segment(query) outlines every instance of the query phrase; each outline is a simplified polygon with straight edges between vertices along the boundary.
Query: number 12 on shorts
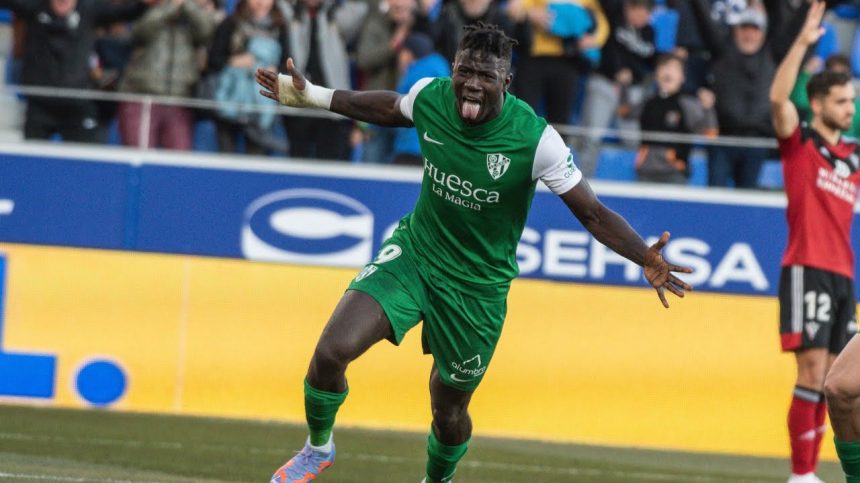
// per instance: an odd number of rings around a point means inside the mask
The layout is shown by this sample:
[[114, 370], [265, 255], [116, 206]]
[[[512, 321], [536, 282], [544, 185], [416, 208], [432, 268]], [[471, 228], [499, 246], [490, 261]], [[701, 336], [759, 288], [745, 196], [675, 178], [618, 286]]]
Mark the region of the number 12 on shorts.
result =
[[804, 301], [806, 308], [805, 314], [808, 321], [816, 321], [824, 323], [829, 322], [831, 318], [831, 298], [829, 294], [824, 292], [818, 293], [814, 291], [809, 291], [804, 294]]

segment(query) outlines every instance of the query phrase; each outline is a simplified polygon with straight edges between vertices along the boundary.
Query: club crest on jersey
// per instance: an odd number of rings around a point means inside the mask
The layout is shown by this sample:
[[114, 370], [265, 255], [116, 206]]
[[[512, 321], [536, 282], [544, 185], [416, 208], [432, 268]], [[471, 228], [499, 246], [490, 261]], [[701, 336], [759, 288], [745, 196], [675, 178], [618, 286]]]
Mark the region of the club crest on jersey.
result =
[[505, 174], [509, 166], [511, 159], [499, 153], [487, 155], [487, 167], [490, 175], [495, 181]]
[[845, 162], [837, 158], [834, 163], [834, 170], [835, 174], [843, 178], [848, 178], [851, 174], [851, 169], [849, 165]]

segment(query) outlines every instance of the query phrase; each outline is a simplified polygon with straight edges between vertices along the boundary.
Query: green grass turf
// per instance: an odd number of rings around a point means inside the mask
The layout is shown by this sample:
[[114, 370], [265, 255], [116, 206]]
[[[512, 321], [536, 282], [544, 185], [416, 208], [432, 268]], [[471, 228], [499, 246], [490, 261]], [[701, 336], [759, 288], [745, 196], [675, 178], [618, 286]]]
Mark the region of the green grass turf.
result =
[[[95, 410], [70, 410], [0, 405], [0, 481], [29, 482], [205, 482], [228, 481], [267, 482], [272, 472], [304, 442], [305, 427], [277, 423], [110, 412]], [[458, 471], [456, 483], [537, 482], [660, 482], [695, 483], [724, 482], [784, 482], [789, 468], [786, 460], [549, 443], [476, 437]], [[423, 475], [425, 438], [424, 434], [344, 428], [336, 430], [337, 462], [317, 482], [390, 482], [419, 483]], [[818, 474], [828, 482], [842, 481], [837, 463], [823, 463]]]

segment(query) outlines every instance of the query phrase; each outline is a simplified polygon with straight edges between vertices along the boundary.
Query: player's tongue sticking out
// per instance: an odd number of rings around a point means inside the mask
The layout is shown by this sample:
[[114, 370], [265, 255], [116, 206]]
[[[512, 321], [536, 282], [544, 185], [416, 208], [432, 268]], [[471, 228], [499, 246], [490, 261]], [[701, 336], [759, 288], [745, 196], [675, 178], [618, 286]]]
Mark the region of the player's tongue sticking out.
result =
[[464, 100], [461, 105], [461, 114], [463, 118], [473, 120], [477, 119], [480, 109], [480, 104], [474, 101]]

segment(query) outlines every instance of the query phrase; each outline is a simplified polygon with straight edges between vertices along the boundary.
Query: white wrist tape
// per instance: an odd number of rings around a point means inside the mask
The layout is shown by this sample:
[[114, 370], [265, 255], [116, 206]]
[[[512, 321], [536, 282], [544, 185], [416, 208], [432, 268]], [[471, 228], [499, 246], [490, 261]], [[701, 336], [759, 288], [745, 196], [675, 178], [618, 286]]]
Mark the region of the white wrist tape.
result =
[[326, 109], [330, 109], [332, 98], [334, 93], [334, 89], [317, 86], [306, 80], [304, 90], [298, 90], [293, 86], [292, 76], [279, 73], [278, 78], [279, 100], [282, 104], [293, 107], [314, 107]]

